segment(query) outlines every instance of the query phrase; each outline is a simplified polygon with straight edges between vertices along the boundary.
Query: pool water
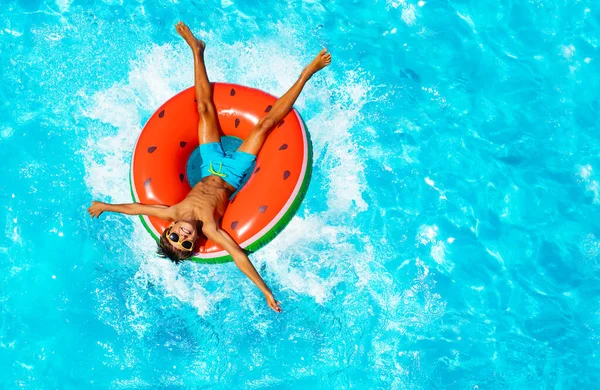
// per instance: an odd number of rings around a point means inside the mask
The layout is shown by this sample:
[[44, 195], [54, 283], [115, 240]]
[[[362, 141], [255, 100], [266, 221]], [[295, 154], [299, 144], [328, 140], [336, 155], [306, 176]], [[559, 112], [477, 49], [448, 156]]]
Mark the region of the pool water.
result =
[[[465, 389], [596, 389], [600, 381], [600, 147], [599, 8], [592, 0], [454, 1], [440, 0], [274, 1], [140, 1], [5, 1], [0, 9], [0, 215], [5, 234], [0, 246], [0, 382], [3, 388], [100, 388]], [[193, 83], [192, 55], [172, 26], [181, 19], [207, 41], [207, 69], [212, 80], [239, 83], [281, 96], [295, 80], [302, 68], [324, 45], [333, 55], [333, 64], [311, 80], [296, 105], [310, 131], [314, 148], [314, 174], [303, 206], [281, 236], [250, 258], [282, 304], [283, 314], [272, 313], [259, 292], [234, 265], [173, 264], [155, 256], [155, 244], [137, 218], [109, 214], [93, 221], [85, 212], [91, 201], [131, 202], [128, 181], [131, 154], [142, 125], [165, 100]]]

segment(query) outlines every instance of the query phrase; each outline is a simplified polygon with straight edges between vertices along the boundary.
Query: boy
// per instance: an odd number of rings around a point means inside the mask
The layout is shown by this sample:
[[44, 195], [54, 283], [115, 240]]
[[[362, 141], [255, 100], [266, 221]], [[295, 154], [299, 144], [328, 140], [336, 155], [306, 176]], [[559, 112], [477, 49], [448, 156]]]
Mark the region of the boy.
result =
[[[226, 250], [243, 273], [263, 292], [270, 308], [277, 312], [281, 312], [281, 307], [244, 252], [228, 233], [219, 227], [230, 197], [238, 188], [246, 170], [250, 168], [271, 130], [289, 113], [307, 81], [315, 74], [331, 63], [331, 56], [324, 48], [302, 72], [299, 78], [289, 90], [277, 101], [266, 115], [259, 120], [247, 138], [233, 155], [228, 157], [224, 154], [217, 125], [217, 115], [212, 98], [212, 92], [204, 62], [205, 43], [195, 37], [188, 27], [182, 21], [175, 25], [177, 31], [192, 49], [194, 60], [195, 90], [199, 117], [198, 131], [201, 156], [203, 161], [202, 178], [191, 190], [184, 200], [172, 206], [135, 204], [108, 204], [94, 201], [88, 211], [92, 218], [97, 217], [105, 211], [133, 215], [144, 215], [153, 216], [173, 222], [161, 235], [158, 245], [158, 254], [177, 263], [192, 256], [196, 240], [203, 234]], [[214, 170], [215, 165], [219, 167], [219, 172]]]

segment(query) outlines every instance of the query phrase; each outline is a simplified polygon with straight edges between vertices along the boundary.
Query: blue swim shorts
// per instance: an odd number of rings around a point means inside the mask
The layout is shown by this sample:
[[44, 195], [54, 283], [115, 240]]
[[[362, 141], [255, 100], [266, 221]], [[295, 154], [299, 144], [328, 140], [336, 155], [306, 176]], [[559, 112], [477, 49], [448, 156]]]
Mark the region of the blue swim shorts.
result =
[[225, 155], [223, 148], [220, 142], [213, 142], [200, 145], [200, 154], [202, 159], [201, 170], [201, 174], [202, 178], [212, 175], [218, 176], [231, 185], [237, 190], [247, 170], [251, 167], [257, 156], [237, 150], [232, 156]]

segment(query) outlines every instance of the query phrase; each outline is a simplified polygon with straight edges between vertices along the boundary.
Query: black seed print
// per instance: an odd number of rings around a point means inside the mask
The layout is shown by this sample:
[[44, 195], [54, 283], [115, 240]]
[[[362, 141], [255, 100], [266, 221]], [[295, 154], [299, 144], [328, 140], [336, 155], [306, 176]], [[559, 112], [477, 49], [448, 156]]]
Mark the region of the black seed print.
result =
[[148, 187], [150, 186], [151, 182], [151, 180], [153, 179], [149, 178], [144, 182], [144, 186], [147, 191], [148, 191]]
[[235, 128], [236, 128], [238, 127], [240, 123], [240, 119], [238, 118], [236, 118], [235, 121]]
[[286, 180], [290, 175], [290, 171], [286, 170], [283, 175], [283, 179]]
[[281, 127], [284, 123], [283, 119], [278, 125], [277, 128]]
[[269, 112], [272, 108], [272, 106], [270, 105], [268, 105], [265, 110], [265, 112]]
[[148, 153], [153, 153], [157, 148], [156, 146], [152, 146], [147, 149]]
[[180, 147], [183, 148], [187, 145], [187, 142], [183, 141], [180, 142]]
[[163, 118], [165, 113], [165, 111], [163, 110], [159, 113], [158, 117], [159, 115], [159, 118]]
[[194, 99], [194, 102], [197, 103], [197, 99]]
[[286, 150], [288, 147], [288, 145], [286, 144], [282, 144], [279, 149], [280, 150]]
[[239, 221], [235, 221], [231, 223], [231, 227], [233, 231], [234, 230], [237, 228]]
[[230, 91], [230, 96], [234, 96], [236, 93], [235, 89], [232, 88]]
[[182, 182], [183, 184], [184, 178], [184, 174], [180, 174], [179, 176], [180, 182]]
[[254, 172], [254, 173], [258, 173], [260, 171], [260, 167], [257, 167], [255, 171]]
[[268, 206], [264, 205], [259, 207], [259, 211], [260, 213], [264, 213], [267, 209], [267, 207]]

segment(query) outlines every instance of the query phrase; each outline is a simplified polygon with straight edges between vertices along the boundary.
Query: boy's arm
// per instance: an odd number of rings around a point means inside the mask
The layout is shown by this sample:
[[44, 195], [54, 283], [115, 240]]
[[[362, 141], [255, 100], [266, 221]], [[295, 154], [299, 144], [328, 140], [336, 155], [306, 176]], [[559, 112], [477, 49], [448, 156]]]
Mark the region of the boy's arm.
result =
[[104, 212], [112, 212], [130, 215], [141, 215], [154, 216], [169, 221], [173, 221], [172, 211], [169, 206], [161, 205], [147, 205], [139, 203], [123, 204], [109, 204], [97, 201], [93, 201], [91, 206], [88, 208], [88, 212], [92, 218], [96, 217], [97, 218]]
[[275, 299], [271, 291], [266, 285], [244, 252], [228, 233], [221, 229], [215, 223], [209, 224], [204, 223], [202, 230], [206, 237], [223, 247], [232, 257], [235, 263], [238, 267], [260, 290], [264, 295], [270, 308], [277, 312], [281, 312], [281, 308], [279, 304]]

